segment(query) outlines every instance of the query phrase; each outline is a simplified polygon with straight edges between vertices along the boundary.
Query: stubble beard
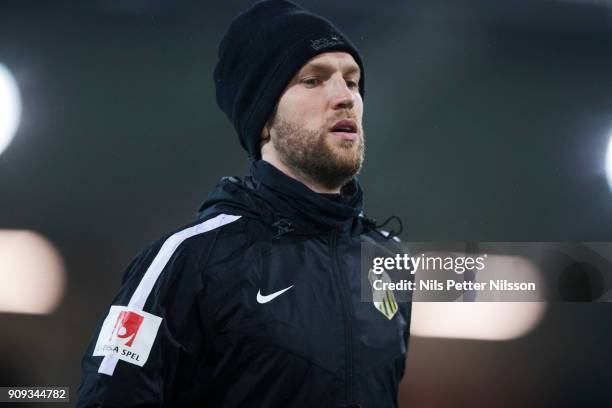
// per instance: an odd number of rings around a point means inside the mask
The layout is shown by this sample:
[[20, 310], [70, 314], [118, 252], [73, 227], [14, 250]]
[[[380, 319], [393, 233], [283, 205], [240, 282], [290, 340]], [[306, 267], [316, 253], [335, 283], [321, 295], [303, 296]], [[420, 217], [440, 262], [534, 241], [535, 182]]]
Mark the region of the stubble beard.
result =
[[343, 186], [355, 176], [361, 169], [364, 158], [364, 141], [363, 132], [360, 131], [356, 141], [343, 140], [338, 142], [333, 140], [340, 152], [335, 152], [333, 147], [328, 144], [327, 138], [332, 136], [326, 131], [316, 131], [310, 130], [276, 117], [273, 123], [274, 133], [271, 138], [272, 144], [277, 152], [280, 161], [298, 175], [318, 185], [330, 190], [334, 190]]

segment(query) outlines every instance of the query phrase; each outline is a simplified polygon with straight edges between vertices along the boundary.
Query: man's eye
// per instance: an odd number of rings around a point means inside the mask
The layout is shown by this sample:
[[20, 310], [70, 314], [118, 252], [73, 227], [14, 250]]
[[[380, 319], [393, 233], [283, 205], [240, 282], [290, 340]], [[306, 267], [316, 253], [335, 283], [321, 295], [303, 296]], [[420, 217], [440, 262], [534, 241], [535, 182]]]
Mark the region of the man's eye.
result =
[[315, 86], [319, 84], [320, 82], [319, 78], [313, 77], [308, 77], [310, 78], [305, 78], [301, 80], [301, 84], [302, 83], [308, 86]]
[[351, 89], [357, 89], [358, 87], [358, 83], [356, 81], [348, 80], [346, 82], [347, 86]]

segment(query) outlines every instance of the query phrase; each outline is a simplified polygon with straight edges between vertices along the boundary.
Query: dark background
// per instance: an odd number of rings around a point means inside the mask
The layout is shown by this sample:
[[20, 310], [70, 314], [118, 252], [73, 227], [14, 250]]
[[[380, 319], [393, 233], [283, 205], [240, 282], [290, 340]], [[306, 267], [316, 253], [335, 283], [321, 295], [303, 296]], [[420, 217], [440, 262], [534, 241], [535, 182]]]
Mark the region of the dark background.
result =
[[[0, 385], [69, 385], [76, 397], [80, 359], [96, 323], [118, 289], [123, 269], [140, 249], [163, 234], [191, 221], [200, 203], [221, 176], [245, 174], [249, 164], [228, 121], [216, 106], [212, 78], [218, 42], [233, 16], [253, 2], [236, 0], [211, 2], [157, 0], [83, 2], [0, 1], [0, 61], [15, 74], [23, 99], [23, 115], [15, 138], [0, 158], [0, 229], [31, 229], [48, 238], [63, 255], [68, 285], [59, 306], [51, 315], [0, 314]], [[495, 241], [612, 241], [612, 198], [605, 173], [605, 155], [612, 128], [612, 10], [606, 1], [371, 1], [336, 2], [304, 0], [298, 3], [333, 20], [358, 45], [366, 65], [365, 127], [367, 160], [361, 176], [367, 213], [380, 220], [394, 213], [404, 220], [404, 241], [468, 240]], [[551, 303], [541, 323], [523, 338], [499, 342], [412, 337], [401, 406], [434, 407], [604, 406], [612, 401], [611, 310], [607, 304]]]

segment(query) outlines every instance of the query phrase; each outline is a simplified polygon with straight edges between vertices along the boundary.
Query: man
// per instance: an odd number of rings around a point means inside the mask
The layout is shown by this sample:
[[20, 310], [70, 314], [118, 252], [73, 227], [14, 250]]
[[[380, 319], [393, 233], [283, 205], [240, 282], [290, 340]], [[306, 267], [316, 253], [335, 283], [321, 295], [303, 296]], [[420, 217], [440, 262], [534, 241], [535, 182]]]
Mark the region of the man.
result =
[[242, 144], [253, 160], [248, 178], [223, 178], [200, 209], [200, 220], [159, 240], [139, 255], [126, 270], [121, 289], [85, 354], [78, 406], [333, 407], [396, 407], [397, 390], [404, 371], [411, 307], [389, 299], [383, 306], [361, 301], [360, 254], [361, 242], [385, 243], [390, 237], [377, 231], [361, 212], [362, 191], [354, 175], [360, 170], [365, 149], [362, 125], [364, 81], [363, 63], [354, 45], [330, 22], [286, 1], [275, 0], [258, 3], [234, 20], [219, 46], [219, 61], [214, 74], [218, 103], [236, 128]]

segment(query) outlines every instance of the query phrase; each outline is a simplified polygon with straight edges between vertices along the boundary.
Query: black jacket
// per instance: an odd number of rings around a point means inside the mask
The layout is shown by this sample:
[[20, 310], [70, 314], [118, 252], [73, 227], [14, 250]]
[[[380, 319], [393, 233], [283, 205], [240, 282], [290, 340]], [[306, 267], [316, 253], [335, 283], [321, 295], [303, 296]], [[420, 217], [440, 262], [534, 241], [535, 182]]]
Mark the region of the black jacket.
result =
[[396, 407], [398, 386], [403, 375], [409, 334], [410, 304], [404, 303], [389, 305], [390, 319], [368, 302], [361, 302], [360, 247], [363, 241], [384, 243], [387, 239], [361, 214], [362, 192], [356, 179], [346, 186], [342, 195], [318, 194], [263, 161], [253, 163], [250, 178], [223, 178], [202, 207], [198, 221], [163, 238], [141, 253], [128, 267], [119, 293], [114, 300], [107, 316], [99, 325], [82, 362], [83, 377], [79, 390], [78, 407], [116, 406], [283, 407]]

